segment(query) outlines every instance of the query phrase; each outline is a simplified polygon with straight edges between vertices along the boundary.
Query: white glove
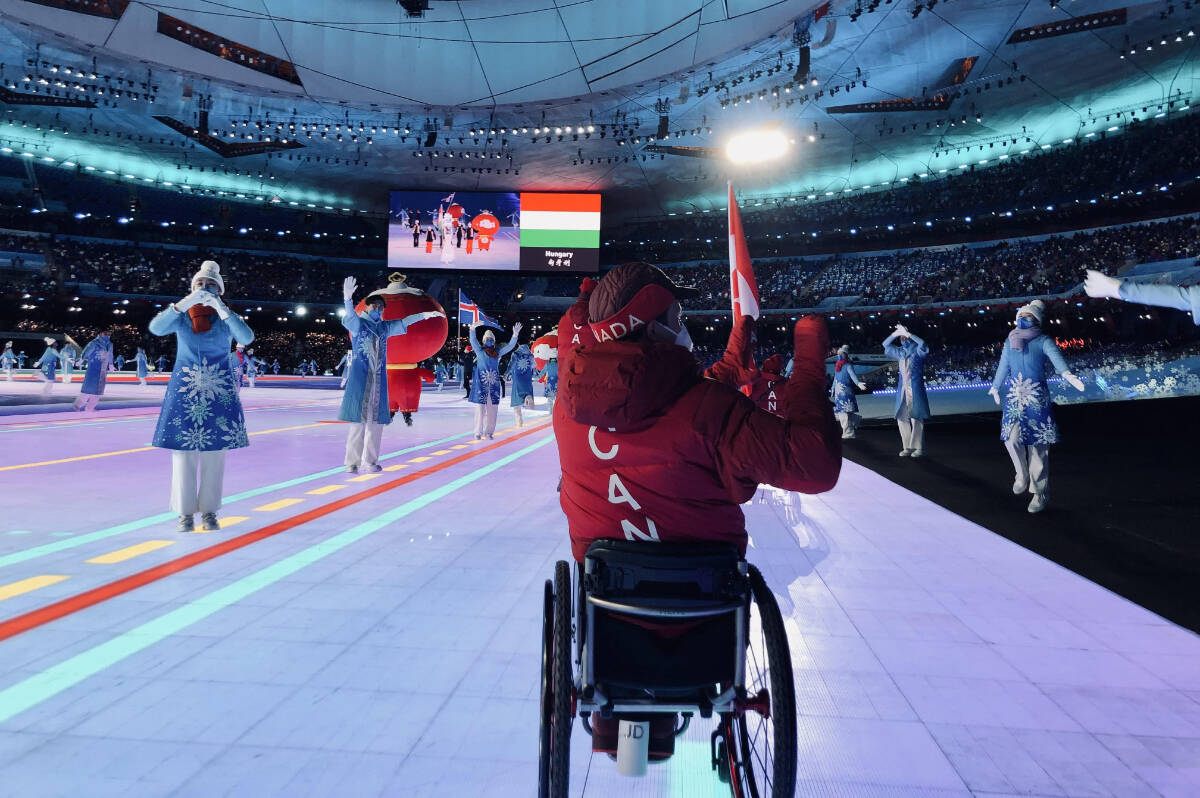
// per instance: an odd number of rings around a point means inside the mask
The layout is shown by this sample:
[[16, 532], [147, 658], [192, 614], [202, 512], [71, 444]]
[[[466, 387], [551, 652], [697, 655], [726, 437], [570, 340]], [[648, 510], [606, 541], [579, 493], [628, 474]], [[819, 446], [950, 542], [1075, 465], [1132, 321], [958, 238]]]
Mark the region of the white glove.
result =
[[858, 381], [857, 386], [860, 390], [866, 390], [867, 385], [863, 382], [859, 382]]
[[524, 326], [520, 322], [514, 323], [513, 332], [514, 336], [518, 334]]
[[230, 311], [224, 304], [217, 295], [205, 292], [206, 296], [202, 298], [201, 303], [214, 309], [218, 315], [223, 320], [227, 319], [230, 315]]
[[345, 278], [343, 285], [343, 297], [344, 301], [351, 301], [357, 286], [357, 281], [352, 275]]
[[185, 312], [196, 304], [202, 304], [207, 292], [200, 290], [195, 290], [178, 301], [174, 303], [175, 309], [179, 312]]
[[1069, 371], [1067, 371], [1062, 373], [1064, 380], [1082, 393], [1085, 389], [1085, 384], [1079, 378]]
[[988, 390], [988, 394], [992, 396], [994, 400], [997, 405], [1001, 405], [1002, 401], [996, 389], [994, 387]]
[[1086, 294], [1091, 297], [1098, 298], [1109, 298], [1120, 299], [1119, 290], [1123, 280], [1108, 276], [1098, 271], [1089, 269], [1086, 273], [1084, 288]]
[[902, 324], [896, 324], [894, 334], [907, 336], [909, 333], [908, 329]]

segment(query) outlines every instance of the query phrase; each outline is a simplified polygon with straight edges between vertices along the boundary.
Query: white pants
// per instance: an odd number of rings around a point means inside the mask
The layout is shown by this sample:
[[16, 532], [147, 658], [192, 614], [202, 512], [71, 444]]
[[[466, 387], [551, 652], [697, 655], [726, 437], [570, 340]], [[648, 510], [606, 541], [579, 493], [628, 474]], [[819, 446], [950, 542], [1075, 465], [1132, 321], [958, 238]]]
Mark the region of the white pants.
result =
[[475, 404], [475, 434], [477, 437], [482, 436], [489, 436], [494, 434], [497, 421], [498, 404]]
[[139, 377], [139, 384], [143, 386], [147, 385], [147, 380], [145, 377], [141, 377], [140, 379]]
[[215, 513], [221, 506], [226, 451], [180, 451], [172, 450], [172, 475], [170, 509], [182, 515], [191, 515], [195, 513]]
[[523, 407], [519, 405], [513, 407], [514, 414], [516, 426], [520, 427], [524, 425], [523, 414]]
[[74, 403], [77, 410], [85, 411], [94, 410], [98, 403], [100, 396], [95, 394], [81, 394]]
[[351, 423], [347, 439], [345, 458], [345, 466], [359, 465], [367, 466], [377, 464], [380, 450], [383, 429], [383, 425], [375, 422]]
[[45, 395], [50, 393], [56, 381], [57, 380], [48, 379], [43, 373], [39, 372], [39, 377], [43, 382], [42, 394]]
[[843, 437], [853, 435], [858, 427], [861, 420], [861, 415], [857, 413], [839, 412], [834, 414], [841, 426], [843, 433]]
[[250, 388], [255, 387], [256, 375], [251, 375], [246, 377]]
[[9, 381], [13, 381], [13, 366], [5, 366], [6, 380]]
[[911, 418], [897, 419], [897, 423], [902, 440], [902, 449], [912, 451], [923, 451], [924, 445], [924, 420]]
[[1015, 482], [1028, 482], [1028, 492], [1041, 496], [1046, 496], [1048, 485], [1048, 467], [1049, 445], [1022, 445], [1014, 441], [1021, 434], [1015, 429], [1004, 445], [1010, 456], [1015, 470]]
[[61, 381], [65, 384], [70, 384], [72, 381], [72, 372], [68, 371], [64, 371], [61, 375]]

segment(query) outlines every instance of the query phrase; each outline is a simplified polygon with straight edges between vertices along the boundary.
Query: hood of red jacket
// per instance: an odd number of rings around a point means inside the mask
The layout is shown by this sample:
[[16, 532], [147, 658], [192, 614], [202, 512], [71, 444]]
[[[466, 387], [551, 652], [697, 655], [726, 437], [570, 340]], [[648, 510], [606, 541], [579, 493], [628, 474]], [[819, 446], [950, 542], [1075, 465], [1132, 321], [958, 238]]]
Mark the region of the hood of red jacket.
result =
[[764, 360], [762, 367], [762, 371], [774, 374], [781, 374], [783, 367], [783, 358], [778, 354], [773, 354]]
[[685, 393], [701, 381], [700, 367], [691, 352], [677, 345], [642, 341], [638, 342], [610, 341], [579, 348], [570, 361], [570, 369], [560, 383], [558, 399], [571, 419], [585, 425], [622, 430], [638, 427], [662, 415]]

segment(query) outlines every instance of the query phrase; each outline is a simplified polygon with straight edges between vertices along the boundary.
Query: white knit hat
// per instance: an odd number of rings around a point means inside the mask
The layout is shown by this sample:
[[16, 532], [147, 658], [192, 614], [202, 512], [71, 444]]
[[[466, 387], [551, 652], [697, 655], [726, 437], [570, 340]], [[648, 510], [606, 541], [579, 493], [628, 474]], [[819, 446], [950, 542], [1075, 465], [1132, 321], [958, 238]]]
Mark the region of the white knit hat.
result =
[[55, 339], [51, 337], [44, 337], [44, 341], [47, 345], [51, 345], [55, 343]]
[[217, 283], [218, 293], [223, 295], [224, 291], [224, 287], [223, 280], [220, 273], [220, 267], [215, 261], [209, 260], [205, 260], [201, 265], [199, 269], [192, 279], [191, 284], [193, 290], [197, 289], [197, 282], [201, 279], [207, 278], [213, 280]]
[[1024, 314], [1032, 315], [1040, 325], [1042, 321], [1045, 309], [1044, 303], [1040, 300], [1034, 300], [1028, 304], [1019, 308], [1016, 314], [1018, 318]]
[[486, 330], [482, 337], [482, 343], [485, 345], [494, 345], [496, 338], [494, 333], [490, 330]]
[[848, 355], [850, 351], [848, 345], [845, 344], [838, 348], [837, 353], [839, 355]]

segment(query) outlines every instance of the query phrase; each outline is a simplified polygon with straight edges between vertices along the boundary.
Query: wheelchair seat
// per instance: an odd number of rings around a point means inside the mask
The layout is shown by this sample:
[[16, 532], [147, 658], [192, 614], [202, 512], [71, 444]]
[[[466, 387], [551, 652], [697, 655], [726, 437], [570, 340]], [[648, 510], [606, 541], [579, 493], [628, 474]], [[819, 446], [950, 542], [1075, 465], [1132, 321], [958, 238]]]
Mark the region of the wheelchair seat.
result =
[[617, 708], [670, 709], [684, 702], [708, 717], [723, 691], [740, 680], [744, 639], [744, 622], [749, 590], [745, 562], [733, 547], [719, 544], [653, 544], [605, 539], [592, 544], [585, 555], [581, 580], [579, 608], [584, 615], [578, 627], [587, 632], [579, 640], [582, 658], [582, 692], [585, 707], [595, 697], [597, 711], [606, 718]]

